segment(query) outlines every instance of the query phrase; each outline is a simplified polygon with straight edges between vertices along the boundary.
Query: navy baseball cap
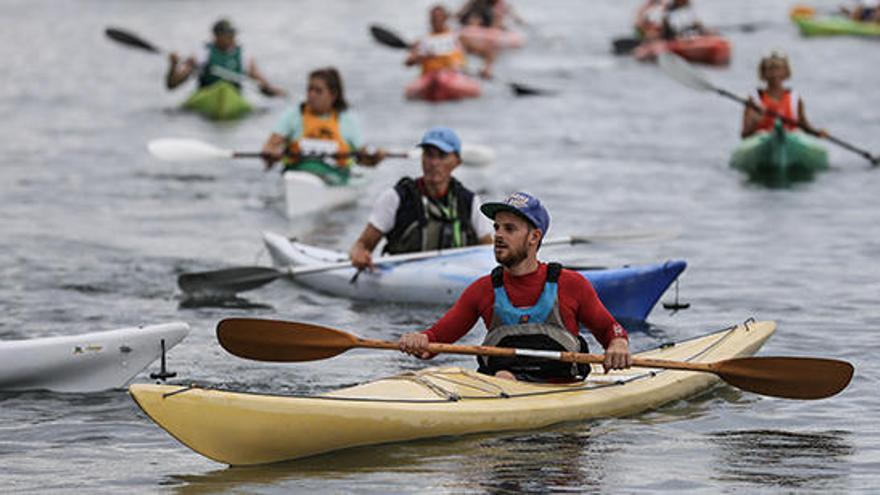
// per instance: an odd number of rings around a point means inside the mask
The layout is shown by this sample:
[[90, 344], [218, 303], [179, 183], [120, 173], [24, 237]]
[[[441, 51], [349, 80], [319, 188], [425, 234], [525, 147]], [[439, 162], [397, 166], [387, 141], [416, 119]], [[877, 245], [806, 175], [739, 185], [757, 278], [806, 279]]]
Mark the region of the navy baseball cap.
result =
[[516, 192], [511, 194], [501, 202], [490, 202], [482, 204], [480, 208], [481, 212], [489, 218], [494, 220], [495, 216], [498, 212], [507, 211], [515, 214], [525, 219], [536, 228], [541, 230], [542, 234], [546, 234], [550, 224], [550, 217], [548, 212], [538, 199], [528, 193], [522, 192]]
[[426, 132], [417, 146], [422, 147], [429, 145], [434, 146], [446, 153], [454, 152], [460, 156], [461, 154], [461, 142], [457, 134], [450, 128], [443, 126], [438, 126], [430, 129]]
[[235, 34], [236, 31], [234, 27], [228, 19], [220, 19], [214, 24], [212, 29], [213, 33], [218, 34], [224, 33]]

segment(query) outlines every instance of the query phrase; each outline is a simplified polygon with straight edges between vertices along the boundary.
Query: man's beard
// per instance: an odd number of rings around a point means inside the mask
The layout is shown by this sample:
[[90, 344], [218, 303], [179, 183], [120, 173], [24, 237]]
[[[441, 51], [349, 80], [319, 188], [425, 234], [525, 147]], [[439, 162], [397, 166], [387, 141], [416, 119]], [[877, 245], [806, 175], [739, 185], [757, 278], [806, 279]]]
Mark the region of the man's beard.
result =
[[506, 268], [512, 268], [524, 260], [528, 257], [527, 240], [524, 240], [522, 244], [518, 248], [507, 245], [503, 246], [508, 250], [506, 254], [502, 256], [496, 250], [495, 255], [496, 261]]

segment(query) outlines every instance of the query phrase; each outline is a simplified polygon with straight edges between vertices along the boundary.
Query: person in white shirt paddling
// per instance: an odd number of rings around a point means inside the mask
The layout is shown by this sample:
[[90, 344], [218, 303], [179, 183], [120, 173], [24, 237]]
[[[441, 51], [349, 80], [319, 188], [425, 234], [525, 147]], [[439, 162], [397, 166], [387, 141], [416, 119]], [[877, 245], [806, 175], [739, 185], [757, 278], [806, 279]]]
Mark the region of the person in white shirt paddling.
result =
[[439, 126], [427, 131], [418, 145], [423, 151], [421, 160], [423, 175], [416, 179], [405, 177], [379, 197], [370, 215], [367, 225], [350, 250], [351, 263], [358, 268], [372, 268], [372, 253], [384, 236], [388, 240], [382, 252], [394, 254], [492, 243], [493, 226], [479, 211], [480, 198], [452, 176], [452, 172], [461, 162], [461, 140], [451, 128]]

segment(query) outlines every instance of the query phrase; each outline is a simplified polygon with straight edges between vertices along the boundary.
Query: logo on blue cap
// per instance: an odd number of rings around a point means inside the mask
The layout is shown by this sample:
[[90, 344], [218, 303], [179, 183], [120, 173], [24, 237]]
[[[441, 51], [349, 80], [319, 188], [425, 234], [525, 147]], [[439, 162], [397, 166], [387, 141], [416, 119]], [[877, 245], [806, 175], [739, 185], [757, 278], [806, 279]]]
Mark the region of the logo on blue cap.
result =
[[461, 142], [457, 134], [450, 128], [443, 126], [438, 126], [430, 129], [425, 133], [422, 139], [417, 146], [422, 147], [429, 145], [436, 147], [445, 153], [450, 153], [454, 152], [459, 155], [461, 154]]
[[546, 209], [536, 197], [524, 192], [516, 192], [511, 194], [501, 202], [491, 202], [481, 205], [481, 212], [489, 218], [494, 220], [496, 213], [503, 211], [507, 211], [516, 214], [530, 222], [534, 227], [541, 230], [544, 235], [549, 228], [550, 220], [549, 214]]

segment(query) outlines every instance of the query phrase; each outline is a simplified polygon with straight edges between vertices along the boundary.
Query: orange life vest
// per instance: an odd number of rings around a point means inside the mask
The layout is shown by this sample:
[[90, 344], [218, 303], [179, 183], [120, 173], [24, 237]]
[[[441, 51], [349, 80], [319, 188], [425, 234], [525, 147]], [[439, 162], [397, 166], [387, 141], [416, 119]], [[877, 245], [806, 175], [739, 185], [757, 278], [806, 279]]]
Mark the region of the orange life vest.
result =
[[[784, 117], [783, 124], [785, 129], [790, 131], [797, 129], [799, 100], [797, 94], [790, 90], [786, 90], [781, 100], [773, 99], [766, 91], [758, 89], [758, 93], [760, 105], [764, 108]], [[763, 113], [757, 129], [758, 131], [771, 131], [774, 127], [777, 116], [767, 113]]]
[[440, 70], [447, 69], [457, 70], [463, 66], [465, 62], [465, 55], [459, 42], [457, 33], [447, 31], [447, 32], [436, 34], [431, 34], [419, 41], [419, 51], [428, 57], [421, 64], [423, 74]]
[[[294, 155], [299, 154], [313, 154], [326, 153], [330, 154], [341, 153], [348, 153], [350, 149], [340, 130], [338, 114], [335, 110], [331, 112], [330, 117], [321, 117], [310, 110], [307, 106], [303, 106], [302, 113], [303, 130], [302, 135], [290, 143], [290, 153]], [[350, 165], [353, 160], [349, 157], [339, 157], [334, 160], [338, 166], [344, 167]], [[321, 161], [332, 163], [333, 159], [317, 159]], [[298, 163], [300, 159], [294, 158], [291, 162]]]

